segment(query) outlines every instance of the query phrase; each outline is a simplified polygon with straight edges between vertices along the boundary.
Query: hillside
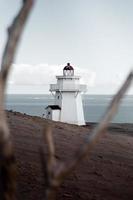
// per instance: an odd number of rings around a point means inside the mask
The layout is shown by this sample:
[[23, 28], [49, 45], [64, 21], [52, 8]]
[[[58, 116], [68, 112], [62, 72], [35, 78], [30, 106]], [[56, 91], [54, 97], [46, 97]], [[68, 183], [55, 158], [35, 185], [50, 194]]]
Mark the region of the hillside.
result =
[[[97, 200], [126, 200], [133, 199], [133, 192], [132, 188], [133, 184], [133, 139], [132, 135], [133, 129], [133, 125], [129, 124], [112, 124], [109, 129], [108, 133], [101, 140], [91, 154], [82, 161], [82, 162], [64, 182], [60, 189], [57, 199], [60, 200]], [[62, 160], [67, 159], [67, 160], [71, 159], [74, 152], [83, 142], [85, 137], [96, 124], [89, 124], [85, 127], [79, 127], [75, 125], [71, 125], [47, 121], [38, 117], [33, 117], [13, 112], [7, 112], [7, 114], [13, 140], [17, 162], [18, 172], [17, 199], [22, 200], [42, 200], [44, 193], [44, 180], [40, 158], [40, 147], [43, 146], [45, 150], [46, 146], [42, 138], [42, 130], [46, 123], [50, 123], [53, 128], [53, 133], [56, 149], [56, 158]]]

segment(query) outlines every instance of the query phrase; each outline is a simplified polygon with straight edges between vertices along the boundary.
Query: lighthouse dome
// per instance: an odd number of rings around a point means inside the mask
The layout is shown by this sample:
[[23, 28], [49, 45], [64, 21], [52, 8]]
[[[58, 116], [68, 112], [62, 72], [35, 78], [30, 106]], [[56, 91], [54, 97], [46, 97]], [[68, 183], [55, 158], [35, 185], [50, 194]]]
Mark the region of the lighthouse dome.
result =
[[74, 68], [69, 64], [71, 63], [66, 63], [68, 64], [64, 67], [63, 71], [63, 75], [66, 76], [73, 76], [74, 74]]

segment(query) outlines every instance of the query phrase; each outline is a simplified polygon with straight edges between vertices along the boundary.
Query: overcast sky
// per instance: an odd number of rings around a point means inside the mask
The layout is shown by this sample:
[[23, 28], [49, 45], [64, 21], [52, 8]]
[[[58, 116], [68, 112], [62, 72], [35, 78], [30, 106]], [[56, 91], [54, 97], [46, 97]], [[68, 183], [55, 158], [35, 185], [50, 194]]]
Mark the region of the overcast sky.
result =
[[[26, 26], [13, 66], [13, 69], [9, 80], [8, 93], [48, 93], [49, 84], [55, 81], [55, 75], [62, 73], [62, 69], [68, 61], [75, 67], [75, 74], [81, 74], [83, 78], [82, 81], [88, 85], [88, 93], [93, 94], [110, 94], [114, 93], [129, 72], [133, 65], [133, 0], [63, 0], [37, 0], [36, 4]], [[2, 55], [2, 51], [6, 40], [6, 29], [19, 9], [21, 4], [21, 0], [0, 0], [0, 55]], [[129, 90], [131, 94], [133, 94], [133, 90]]]

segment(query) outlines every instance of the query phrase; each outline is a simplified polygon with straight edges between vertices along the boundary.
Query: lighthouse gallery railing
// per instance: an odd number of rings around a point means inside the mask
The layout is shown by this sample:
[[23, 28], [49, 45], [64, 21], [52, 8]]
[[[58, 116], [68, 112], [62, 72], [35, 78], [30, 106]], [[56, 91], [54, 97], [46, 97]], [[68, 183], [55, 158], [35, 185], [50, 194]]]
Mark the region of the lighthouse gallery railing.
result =
[[87, 88], [87, 86], [82, 84], [78, 85], [79, 84], [72, 85], [64, 84], [64, 85], [50, 84], [50, 91], [75, 91], [86, 92]]

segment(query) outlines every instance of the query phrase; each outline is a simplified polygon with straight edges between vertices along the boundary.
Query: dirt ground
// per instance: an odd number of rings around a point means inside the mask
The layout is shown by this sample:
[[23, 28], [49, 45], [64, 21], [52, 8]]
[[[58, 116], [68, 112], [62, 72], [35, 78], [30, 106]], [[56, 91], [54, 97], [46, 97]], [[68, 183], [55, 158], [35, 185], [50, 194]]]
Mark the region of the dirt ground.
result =
[[[107, 134], [101, 140], [91, 154], [87, 156], [73, 172], [64, 182], [59, 191], [57, 197], [58, 200], [116, 200], [133, 200], [133, 128], [133, 124], [112, 124], [109, 129]], [[18, 113], [7, 112], [7, 114], [13, 140], [17, 162], [18, 173], [17, 182], [18, 180], [17, 189], [17, 199], [22, 200], [40, 200], [44, 199], [45, 182], [41, 162], [40, 149], [42, 146], [46, 152], [46, 146], [42, 134], [43, 129], [48, 122], [53, 126], [53, 135], [55, 143], [57, 160], [71, 160], [73, 154], [76, 150], [83, 142], [87, 134], [90, 134], [91, 129], [96, 125], [94, 124], [89, 124], [85, 127], [79, 127], [75, 125], [70, 125], [61, 123], [49, 122], [38, 117], [32, 117]]]

